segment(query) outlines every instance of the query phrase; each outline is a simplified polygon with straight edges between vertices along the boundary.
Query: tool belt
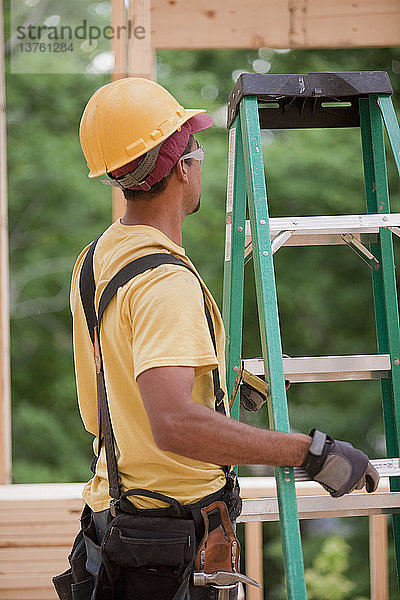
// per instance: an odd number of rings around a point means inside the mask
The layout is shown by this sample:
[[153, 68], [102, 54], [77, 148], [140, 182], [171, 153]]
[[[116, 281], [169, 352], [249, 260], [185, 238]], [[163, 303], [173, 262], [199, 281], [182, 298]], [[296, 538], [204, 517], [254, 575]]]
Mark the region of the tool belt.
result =
[[[201, 565], [199, 557], [210, 535], [222, 525], [221, 515], [213, 509], [217, 504], [225, 506], [224, 525], [226, 529], [228, 519], [230, 527], [241, 511], [240, 490], [236, 480], [233, 476], [224, 488], [191, 505], [183, 505], [174, 499], [148, 490], [129, 490], [121, 495], [119, 503], [113, 508], [114, 518], [110, 510], [94, 513], [86, 505], [81, 516], [81, 530], [78, 534], [69, 557], [70, 570], [52, 579], [60, 600], [119, 600], [125, 598], [145, 599], [162, 597], [174, 600], [185, 600], [193, 597], [193, 568], [196, 561], [202, 569], [212, 566], [226, 567], [226, 551], [224, 561], [207, 558], [207, 565]], [[138, 509], [130, 502], [129, 497], [138, 495], [156, 498], [168, 504], [166, 508]], [[217, 558], [221, 548], [219, 532], [217, 546]], [[102, 535], [98, 535], [100, 519]], [[200, 585], [209, 585], [208, 581], [203, 581]], [[215, 545], [211, 544], [211, 554]]]

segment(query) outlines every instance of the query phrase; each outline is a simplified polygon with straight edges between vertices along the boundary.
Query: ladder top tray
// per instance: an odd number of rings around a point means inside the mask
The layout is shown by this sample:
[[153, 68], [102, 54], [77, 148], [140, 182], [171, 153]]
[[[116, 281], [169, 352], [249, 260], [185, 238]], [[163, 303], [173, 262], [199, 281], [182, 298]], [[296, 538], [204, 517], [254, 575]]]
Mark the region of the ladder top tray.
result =
[[240, 102], [244, 96], [256, 96], [260, 104], [259, 109], [261, 129], [272, 129], [326, 127], [344, 127], [359, 126], [358, 98], [374, 94], [392, 94], [393, 92], [388, 75], [385, 71], [359, 71], [355, 72], [325, 73], [314, 72], [305, 74], [269, 74], [241, 73], [228, 98], [228, 128], [231, 126], [238, 112]]

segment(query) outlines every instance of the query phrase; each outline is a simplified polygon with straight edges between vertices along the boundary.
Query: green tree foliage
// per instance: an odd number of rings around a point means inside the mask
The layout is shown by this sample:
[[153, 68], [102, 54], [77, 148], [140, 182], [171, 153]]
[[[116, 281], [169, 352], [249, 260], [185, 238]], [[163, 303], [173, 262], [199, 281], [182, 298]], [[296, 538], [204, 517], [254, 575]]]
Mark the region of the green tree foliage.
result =
[[355, 597], [354, 594], [356, 586], [355, 582], [350, 579], [348, 573], [349, 563], [350, 547], [346, 541], [341, 537], [337, 536], [333, 536], [324, 541], [322, 546], [320, 552], [315, 559], [311, 568], [307, 569], [305, 573], [309, 600], [366, 600], [366, 598], [359, 596]]
[[11, 318], [11, 335], [14, 481], [68, 481], [88, 478], [90, 457], [90, 440], [83, 430], [77, 409], [71, 345], [71, 320], [68, 308], [70, 274], [76, 257], [80, 250], [108, 225], [111, 217], [110, 194], [100, 183], [89, 186], [78, 141], [77, 126], [84, 103], [102, 80], [87, 80], [82, 76], [12, 76], [8, 77], [7, 95], [8, 135]]

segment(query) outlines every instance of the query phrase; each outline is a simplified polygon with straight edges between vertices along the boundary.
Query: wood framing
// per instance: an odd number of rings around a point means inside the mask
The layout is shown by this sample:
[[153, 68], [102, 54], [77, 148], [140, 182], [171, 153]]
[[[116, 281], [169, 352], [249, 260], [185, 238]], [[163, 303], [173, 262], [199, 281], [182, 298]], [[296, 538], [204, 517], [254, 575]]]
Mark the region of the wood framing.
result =
[[[112, 5], [112, 24], [113, 30], [119, 32], [112, 40], [112, 48], [114, 55], [114, 66], [112, 74], [112, 82], [121, 78], [126, 77], [127, 73], [127, 11], [124, 0], [113, 0]], [[112, 188], [112, 214], [113, 222], [124, 214], [125, 202], [122, 192], [119, 188]]]
[[127, 70], [127, 52], [126, 19], [126, 15], [127, 13], [124, 0], [113, 0], [112, 7], [112, 23], [111, 23], [113, 30], [119, 33], [112, 38], [112, 48], [114, 55], [114, 66], [112, 76], [113, 81], [126, 76]]
[[[154, 55], [155, 49], [153, 36], [151, 32], [151, 23], [153, 11], [151, 10], [152, 4], [151, 0], [134, 0], [129, 3], [128, 16], [128, 26], [130, 35], [128, 37], [128, 73], [137, 77], [143, 77], [149, 79], [153, 79], [155, 75], [154, 70]], [[171, 29], [168, 34], [171, 38]]]
[[388, 589], [389, 576], [388, 573], [388, 543], [387, 520], [387, 515], [374, 515], [370, 517], [369, 537], [370, 569], [370, 594], [371, 600], [389, 600]]
[[[155, 76], [155, 51], [152, 46], [151, 25], [151, 0], [136, 0], [129, 3], [128, 11], [126, 11], [124, 0], [113, 0], [112, 11], [113, 28], [117, 32], [120, 25], [121, 36], [116, 36], [113, 41], [113, 47], [115, 62], [112, 78], [114, 80], [127, 76], [144, 77], [152, 80]], [[112, 192], [113, 204], [113, 220], [120, 218], [124, 215], [126, 203], [122, 191], [115, 187]], [[126, 29], [121, 28], [125, 25]]]
[[3, 4], [2, 0], [0, 0], [0, 484], [9, 483], [11, 479], [11, 424], [9, 346], [9, 276], [8, 261], [8, 219], [7, 196], [7, 170], [6, 147], [5, 81], [4, 64]]
[[382, 47], [400, 45], [400, 0], [290, 0], [283, 2], [279, 0], [233, 0], [229, 2], [210, 0], [152, 0], [152, 44], [155, 49], [248, 48], [270, 47], [275, 48], [317, 48]]
[[[74, 538], [79, 529], [79, 516], [83, 506], [82, 493], [83, 484], [23, 484], [0, 486], [0, 600], [57, 600], [51, 579], [54, 575], [62, 572], [68, 568], [67, 558]], [[385, 515], [370, 516], [371, 600], [388, 600], [387, 556]], [[263, 584], [263, 550], [262, 529], [260, 521], [244, 523], [246, 541], [245, 550], [246, 574]], [[276, 498], [276, 483], [274, 478], [256, 477], [239, 478], [243, 498]], [[308, 496], [326, 497], [331, 500], [328, 494], [315, 482], [302, 482], [296, 486], [302, 502]], [[262, 600], [263, 592], [249, 586], [246, 597], [250, 600]], [[388, 491], [388, 478], [381, 478], [379, 492]], [[356, 492], [347, 497], [357, 496], [362, 499], [367, 495], [363, 492]]]
[[[258, 582], [263, 582], [263, 545], [262, 522], [252, 522], [245, 525], [245, 555], [246, 575], [252, 578]], [[247, 591], [246, 596], [247, 600], [263, 600], [265, 590], [251, 586], [247, 586]]]

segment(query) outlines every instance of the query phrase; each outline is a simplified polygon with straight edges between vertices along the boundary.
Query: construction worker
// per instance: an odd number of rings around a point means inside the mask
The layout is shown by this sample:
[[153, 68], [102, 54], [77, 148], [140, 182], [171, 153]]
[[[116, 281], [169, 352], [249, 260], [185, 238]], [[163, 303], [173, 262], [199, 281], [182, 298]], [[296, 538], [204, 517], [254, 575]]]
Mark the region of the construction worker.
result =
[[[101, 295], [109, 281], [126, 265], [136, 259], [157, 253], [179, 258], [183, 264], [162, 264], [144, 271], [120, 287], [104, 313], [99, 333], [106, 391], [114, 438], [114, 447], [121, 490], [147, 491], [152, 496], [131, 494], [130, 501], [140, 518], [159, 518], [169, 510], [165, 496], [184, 506], [186, 518], [195, 519], [197, 548], [205, 534], [205, 524], [197, 518], [199, 511], [216, 500], [226, 503], [231, 521], [236, 519], [240, 510], [237, 485], [230, 470], [219, 465], [251, 464], [304, 466], [311, 477], [337, 497], [364, 486], [370, 492], [376, 489], [379, 477], [366, 455], [344, 442], [335, 441], [315, 429], [309, 435], [284, 433], [257, 428], [230, 419], [225, 383], [224, 330], [218, 307], [182, 247], [182, 227], [185, 217], [199, 211], [201, 190], [201, 165], [205, 153], [193, 134], [212, 126], [212, 118], [201, 110], [186, 110], [158, 83], [138, 78], [126, 78], [101, 87], [88, 102], [81, 121], [80, 139], [91, 177], [105, 176], [107, 182], [122, 189], [126, 200], [126, 213], [105, 231], [97, 241], [93, 256], [96, 310]], [[84, 498], [91, 512], [85, 531], [92, 531], [92, 541], [86, 543], [88, 573], [95, 574], [95, 590], [86, 597], [99, 598], [217, 598], [214, 586], [196, 587], [191, 578], [182, 589], [182, 578], [174, 581], [174, 569], [166, 556], [165, 568], [150, 558], [157, 553], [158, 540], [147, 534], [149, 561], [142, 567], [122, 562], [115, 578], [119, 583], [117, 595], [108, 581], [101, 592], [101, 567], [91, 567], [91, 544], [104, 542], [110, 530], [111, 513], [105, 443], [96, 461], [94, 477], [84, 487]], [[97, 436], [99, 428], [93, 348], [82, 303], [80, 284], [82, 265], [88, 252], [88, 246], [78, 258], [73, 273], [71, 295], [73, 320], [75, 369], [80, 410], [87, 431]], [[215, 345], [205, 310], [205, 304], [211, 316]], [[205, 571], [204, 556], [197, 569]], [[230, 598], [236, 598], [236, 586], [231, 589]], [[98, 454], [98, 441], [96, 436], [93, 450]]]

